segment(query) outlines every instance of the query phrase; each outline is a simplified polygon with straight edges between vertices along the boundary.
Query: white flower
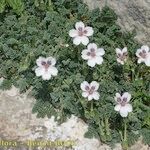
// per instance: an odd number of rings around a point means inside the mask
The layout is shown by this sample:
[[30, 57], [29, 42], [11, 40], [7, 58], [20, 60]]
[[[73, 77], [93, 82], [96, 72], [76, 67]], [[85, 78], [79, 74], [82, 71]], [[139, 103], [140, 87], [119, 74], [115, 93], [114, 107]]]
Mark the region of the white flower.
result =
[[138, 63], [141, 63], [143, 62], [147, 65], [145, 66], [150, 66], [150, 50], [148, 46], [147, 45], [143, 45], [140, 50], [139, 48], [136, 53], [136, 55], [138, 58]]
[[81, 42], [83, 45], [87, 45], [89, 42], [88, 36], [92, 36], [94, 32], [92, 27], [87, 26], [86, 28], [84, 24], [84, 23], [80, 21], [81, 22], [77, 22], [75, 25], [75, 28], [77, 29], [71, 29], [69, 32], [69, 36], [73, 38], [73, 42], [75, 45], [79, 45]]
[[119, 111], [121, 116], [123, 117], [127, 117], [128, 113], [131, 112], [132, 112], [132, 106], [133, 105], [129, 104], [129, 102], [131, 98], [131, 94], [127, 93], [129, 92], [124, 92], [122, 96], [118, 93], [116, 93], [115, 100], [117, 103], [117, 104], [114, 109], [115, 111]]
[[118, 48], [116, 48], [117, 60], [117, 62], [123, 65], [124, 65], [125, 61], [126, 63], [128, 53], [127, 48], [128, 47], [124, 47], [122, 50]]
[[100, 96], [98, 92], [97, 91], [99, 87], [99, 83], [95, 82], [97, 81], [93, 81], [89, 84], [87, 81], [83, 81], [85, 82], [82, 82], [80, 86], [83, 92], [82, 91], [82, 96], [86, 98], [87, 97], [89, 102], [90, 101], [93, 99], [98, 100]]
[[44, 80], [48, 80], [51, 79], [51, 76], [57, 76], [58, 71], [56, 67], [55, 68], [56, 60], [56, 59], [52, 57], [45, 58], [43, 57], [39, 57], [36, 61], [37, 66], [38, 66], [35, 70], [36, 76], [42, 76], [43, 81]]
[[84, 60], [88, 60], [87, 61], [88, 66], [93, 67], [97, 64], [99, 65], [102, 64], [103, 60], [103, 57], [102, 57], [105, 53], [105, 52], [103, 48], [98, 48], [96, 44], [95, 43], [91, 43], [86, 47], [88, 48], [82, 51], [82, 56], [81, 56]]

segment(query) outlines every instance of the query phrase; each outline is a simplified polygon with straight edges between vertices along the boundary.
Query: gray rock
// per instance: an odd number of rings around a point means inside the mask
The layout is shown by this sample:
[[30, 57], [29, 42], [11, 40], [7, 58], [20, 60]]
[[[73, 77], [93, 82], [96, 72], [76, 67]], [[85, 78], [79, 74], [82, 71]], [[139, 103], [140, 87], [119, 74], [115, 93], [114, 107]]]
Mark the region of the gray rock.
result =
[[116, 13], [118, 16], [118, 23], [121, 27], [123, 31], [128, 31], [130, 32], [134, 30], [136, 31], [136, 36], [135, 38], [139, 43], [144, 44], [150, 45], [150, 0], [84, 0], [84, 2], [88, 4], [89, 8], [91, 9], [99, 7], [100, 9], [106, 5], [113, 9]]

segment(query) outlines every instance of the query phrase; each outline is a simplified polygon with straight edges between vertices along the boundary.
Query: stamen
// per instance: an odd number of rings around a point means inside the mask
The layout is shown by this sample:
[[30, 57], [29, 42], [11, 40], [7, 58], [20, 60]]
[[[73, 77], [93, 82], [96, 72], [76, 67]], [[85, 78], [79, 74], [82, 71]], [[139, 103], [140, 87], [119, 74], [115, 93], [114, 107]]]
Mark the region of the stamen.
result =
[[87, 91], [89, 91], [89, 86], [86, 86], [85, 89]]
[[79, 27], [78, 30], [78, 34], [79, 36], [83, 36], [84, 34], [83, 28], [81, 27]]
[[95, 88], [96, 87], [92, 86], [89, 91], [90, 96], [92, 93], [93, 95], [94, 90], [95, 92]]
[[45, 63], [47, 62], [43, 61], [41, 63], [43, 66], [47, 64]]

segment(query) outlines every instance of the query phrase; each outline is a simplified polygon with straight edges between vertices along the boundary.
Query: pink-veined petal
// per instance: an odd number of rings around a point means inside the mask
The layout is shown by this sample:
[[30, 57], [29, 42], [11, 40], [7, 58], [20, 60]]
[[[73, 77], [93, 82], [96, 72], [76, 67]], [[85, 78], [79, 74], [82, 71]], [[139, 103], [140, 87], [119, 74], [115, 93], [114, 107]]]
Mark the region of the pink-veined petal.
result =
[[90, 83], [90, 87], [95, 87], [95, 91], [97, 91], [99, 87], [99, 83], [95, 81], [93, 81]]
[[120, 93], [116, 93], [115, 98], [114, 98], [117, 103], [119, 97], [121, 100], [121, 96]]
[[92, 49], [97, 50], [97, 45], [94, 43], [89, 43], [87, 47], [89, 51], [90, 50]]
[[123, 92], [122, 99], [125, 98], [127, 99], [127, 102], [129, 102], [131, 98], [131, 94], [127, 92], [125, 92], [124, 94]]
[[85, 27], [85, 31], [86, 31], [85, 35], [88, 36], [92, 36], [94, 32], [93, 28], [91, 27], [87, 27], [89, 26]]
[[43, 60], [45, 62], [46, 62], [46, 58], [42, 57], [39, 57], [36, 61], [37, 66], [41, 67], [42, 65]]
[[87, 81], [83, 81], [80, 85], [80, 87], [83, 91], [87, 91], [86, 89], [87, 85], [89, 87], [90, 86], [88, 82]]
[[46, 57], [46, 61], [50, 61], [52, 66], [54, 66], [56, 63], [56, 59], [52, 57], [48, 57], [47, 59]]
[[87, 60], [91, 58], [91, 56], [86, 55], [89, 54], [87, 53], [91, 51], [87, 50], [83, 50], [81, 54], [82, 54], [81, 57], [85, 60]]

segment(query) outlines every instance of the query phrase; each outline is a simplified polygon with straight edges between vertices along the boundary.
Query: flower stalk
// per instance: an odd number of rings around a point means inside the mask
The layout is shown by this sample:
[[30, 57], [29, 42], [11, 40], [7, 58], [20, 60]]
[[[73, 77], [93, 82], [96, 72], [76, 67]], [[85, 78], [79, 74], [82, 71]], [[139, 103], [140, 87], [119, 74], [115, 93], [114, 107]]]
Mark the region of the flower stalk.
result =
[[127, 134], [127, 121], [128, 120], [124, 119], [124, 135], [122, 143], [123, 149], [126, 150], [128, 149], [128, 145]]

